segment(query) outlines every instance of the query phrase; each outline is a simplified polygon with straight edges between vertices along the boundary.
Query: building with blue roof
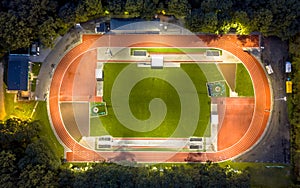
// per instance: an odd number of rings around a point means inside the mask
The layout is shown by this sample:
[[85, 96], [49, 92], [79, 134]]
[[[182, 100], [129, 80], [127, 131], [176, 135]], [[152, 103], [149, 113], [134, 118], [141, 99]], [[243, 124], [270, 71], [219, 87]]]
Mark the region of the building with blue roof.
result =
[[28, 89], [28, 82], [29, 62], [29, 56], [27, 55], [22, 55], [12, 54], [8, 56], [7, 75], [7, 80], [6, 78], [7, 86], [7, 90], [9, 90], [14, 91], [12, 90], [19, 91], [27, 91]]

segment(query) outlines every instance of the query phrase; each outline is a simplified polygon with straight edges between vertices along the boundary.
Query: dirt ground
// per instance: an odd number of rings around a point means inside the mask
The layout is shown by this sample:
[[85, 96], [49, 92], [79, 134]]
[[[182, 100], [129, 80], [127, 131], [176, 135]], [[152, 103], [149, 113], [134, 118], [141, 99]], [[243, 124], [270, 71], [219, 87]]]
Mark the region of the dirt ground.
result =
[[218, 64], [218, 66], [226, 80], [228, 84], [231, 89], [232, 90], [234, 91], [235, 90], [236, 70], [236, 64], [230, 63], [225, 63], [221, 64], [222, 63]]
[[279, 99], [286, 96], [285, 89], [285, 81], [287, 76], [284, 71], [285, 71], [285, 62], [288, 57], [288, 47], [287, 42], [284, 42], [279, 39], [275, 37], [268, 37], [262, 39], [262, 46], [264, 46], [262, 53], [262, 59], [264, 64], [271, 64], [274, 71], [274, 73], [268, 76], [271, 83], [273, 92], [273, 109], [271, 118], [269, 126], [264, 135], [260, 143], [247, 153], [236, 159], [236, 161], [271, 162], [286, 163], [290, 163], [290, 142], [289, 144], [290, 136], [289, 131], [290, 127], [288, 119], [287, 106], [287, 102]]

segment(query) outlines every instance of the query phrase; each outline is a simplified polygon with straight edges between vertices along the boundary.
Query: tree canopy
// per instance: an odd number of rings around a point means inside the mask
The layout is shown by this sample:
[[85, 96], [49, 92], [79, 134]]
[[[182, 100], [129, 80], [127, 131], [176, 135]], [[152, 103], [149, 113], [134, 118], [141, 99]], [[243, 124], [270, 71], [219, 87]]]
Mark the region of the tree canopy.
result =
[[55, 185], [57, 169], [60, 167], [60, 159], [58, 159], [47, 145], [47, 141], [39, 138], [39, 123], [31, 120], [23, 120], [16, 118], [12, 118], [0, 123], [0, 161], [0, 170], [1, 172], [0, 177], [1, 187], [28, 187], [35, 186]]
[[299, 1], [295, 0], [274, 0], [270, 1], [252, 0], [247, 0], [243, 1], [233, 0], [220, 1], [214, 0], [202, 0], [200, 4], [199, 10], [192, 9], [191, 15], [187, 15], [186, 23], [186, 27], [195, 32], [225, 34], [234, 29], [237, 34], [248, 34], [257, 31], [266, 36], [277, 36], [285, 40], [293, 36], [299, 32], [300, 26], [300, 14], [297, 13], [300, 11]]
[[186, 0], [112, 0], [108, 1], [100, 0], [76, 0], [72, 1], [64, 0], [60, 1], [56, 0], [2, 0], [0, 7], [0, 52], [21, 48], [28, 47], [32, 41], [39, 40], [44, 45], [50, 47], [57, 36], [65, 34], [75, 23], [82, 22], [109, 14], [109, 16], [130, 17], [139, 17], [147, 19], [153, 19], [155, 14], [163, 12], [169, 15], [173, 15], [178, 18], [185, 18], [185, 24], [187, 28], [194, 32], [223, 34], [235, 30], [237, 34], [247, 34], [257, 31], [266, 36], [277, 36], [283, 39], [287, 39], [297, 34], [300, 28], [300, 1], [296, 0], [270, 0], [272, 1], [250, 0], [241, 1], [235, 0], [226, 0], [222, 1], [214, 0], [198, 0], [193, 2]]
[[33, 41], [40, 41], [45, 47], [51, 47], [54, 41], [58, 35], [66, 33], [70, 27], [74, 26], [75, 23], [80, 22], [84, 22], [96, 16], [100, 16], [103, 14], [103, 10], [101, 0], [84, 0], [68, 1], [64, 2], [56, 0], [2, 0], [0, 7], [0, 52], [4, 52], [10, 50], [15, 50], [19, 48], [25, 48], [30, 46]]
[[299, 52], [300, 46], [300, 33], [290, 39], [289, 48], [291, 58], [292, 68], [293, 66], [291, 78], [293, 83], [293, 92], [289, 98], [288, 98], [291, 105], [289, 107], [289, 115], [291, 127], [291, 153], [294, 173], [293, 174], [295, 178], [298, 183], [300, 182], [300, 162], [299, 164], [300, 156], [300, 102], [300, 50]]
[[[1, 142], [0, 163], [0, 178], [1, 186], [6, 187], [67, 187], [161, 187], [213, 187], [217, 186], [226, 187], [237, 187], [241, 184], [248, 188], [250, 184], [250, 178], [247, 172], [241, 173], [236, 173], [227, 168], [222, 168], [217, 164], [209, 162], [205, 164], [175, 165], [168, 167], [158, 168], [153, 166], [147, 167], [135, 167], [115, 164], [113, 163], [102, 163], [87, 165], [71, 166], [67, 167], [67, 164], [61, 165], [60, 160], [53, 153], [47, 141], [38, 137], [39, 131], [37, 122], [27, 121], [14, 118], [0, 123], [0, 138]], [[16, 150], [17, 145], [22, 145]]]

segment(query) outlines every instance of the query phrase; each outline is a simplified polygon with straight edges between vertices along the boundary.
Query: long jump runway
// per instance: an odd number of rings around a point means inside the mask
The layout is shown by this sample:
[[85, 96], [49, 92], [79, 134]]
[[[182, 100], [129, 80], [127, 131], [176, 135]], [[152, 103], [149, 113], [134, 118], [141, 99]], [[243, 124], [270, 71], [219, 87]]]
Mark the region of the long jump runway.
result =
[[[180, 36], [168, 35], [114, 35], [110, 36], [106, 35], [82, 35], [82, 43], [70, 50], [62, 59], [58, 65], [54, 73], [50, 88], [49, 99], [49, 107], [52, 125], [59, 138], [65, 146], [66, 157], [67, 161], [114, 161], [127, 160], [141, 162], [185, 162], [189, 161], [194, 162], [201, 162], [209, 160], [214, 162], [226, 160], [236, 157], [250, 149], [254, 145], [258, 143], [266, 128], [269, 119], [271, 107], [271, 93], [268, 81], [264, 71], [262, 67], [258, 61], [248, 53], [243, 51], [242, 47], [258, 47], [258, 36], [246, 36], [241, 39], [234, 35], [214, 36], [206, 35], [194, 36], [184, 35]], [[219, 48], [228, 51], [241, 60], [249, 72], [252, 79], [255, 93], [254, 99], [249, 99], [246, 105], [252, 107], [247, 111], [243, 111], [246, 116], [240, 116], [240, 124], [247, 122], [249, 125], [235, 131], [237, 136], [227, 139], [231, 132], [230, 122], [234, 120], [229, 117], [238, 118], [233, 115], [227, 117], [223, 120], [227, 126], [222, 126], [219, 132], [218, 138], [220, 147], [218, 151], [214, 152], [193, 153], [185, 152], [133, 152], [98, 152], [88, 148], [78, 143], [68, 132], [64, 123], [60, 109], [60, 103], [68, 101], [93, 101], [95, 96], [95, 91], [89, 86], [94, 84], [89, 83], [83, 78], [94, 76], [94, 71], [96, 64], [95, 59], [97, 47], [106, 47], [108, 43], [110, 47], [147, 46], [151, 46], [155, 47], [160, 46], [193, 47], [206, 47]], [[245, 106], [234, 104], [239, 103], [238, 99], [227, 100], [225, 104], [232, 104], [224, 107], [225, 111], [225, 117], [231, 107], [235, 108], [236, 112], [241, 112]], [[80, 80], [72, 74], [79, 68], [87, 70], [85, 75], [80, 75]], [[81, 67], [79, 63], [84, 57], [86, 61], [90, 61], [90, 67]], [[74, 88], [74, 83], [81, 83], [81, 88]]]

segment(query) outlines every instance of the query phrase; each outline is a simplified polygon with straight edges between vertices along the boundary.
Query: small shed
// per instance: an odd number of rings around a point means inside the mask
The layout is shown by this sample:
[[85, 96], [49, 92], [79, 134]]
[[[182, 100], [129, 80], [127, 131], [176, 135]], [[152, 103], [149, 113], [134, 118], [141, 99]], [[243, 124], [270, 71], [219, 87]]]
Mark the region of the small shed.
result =
[[218, 115], [211, 115], [211, 124], [214, 125], [218, 125]]
[[164, 63], [163, 56], [159, 55], [155, 55], [151, 56], [151, 67], [154, 68], [163, 68]]
[[96, 23], [95, 32], [95, 33], [104, 34], [107, 32], [108, 32], [109, 28], [105, 22], [100, 22], [102, 23]]
[[101, 69], [96, 69], [95, 74], [96, 80], [98, 81], [102, 81], [103, 79], [103, 70]]

